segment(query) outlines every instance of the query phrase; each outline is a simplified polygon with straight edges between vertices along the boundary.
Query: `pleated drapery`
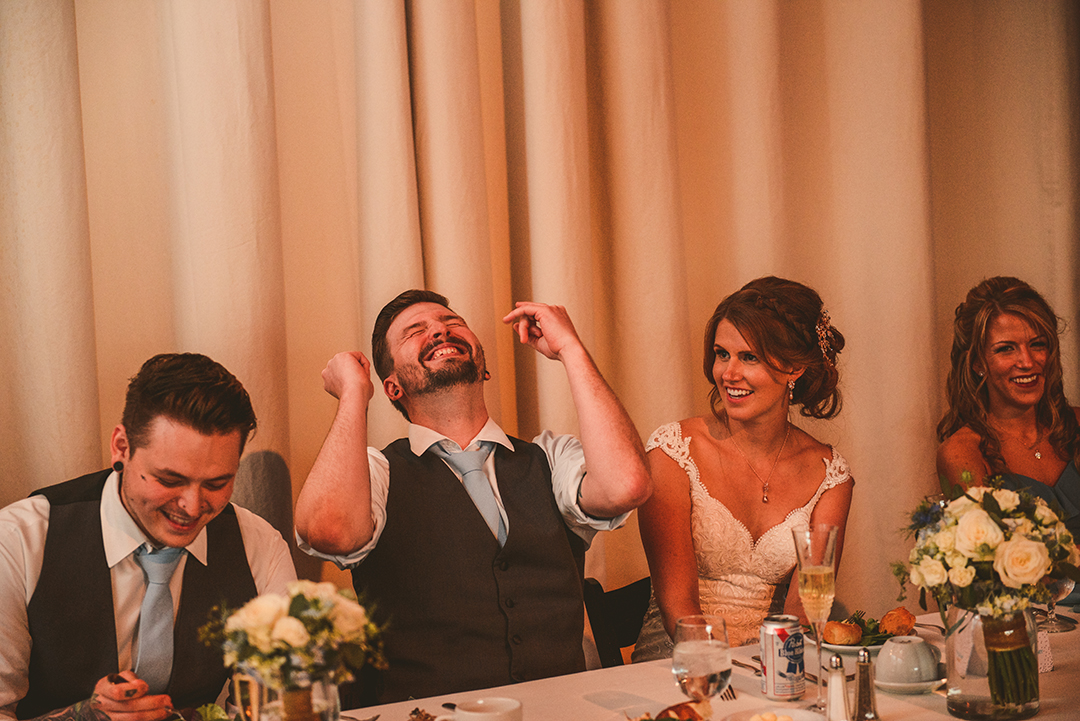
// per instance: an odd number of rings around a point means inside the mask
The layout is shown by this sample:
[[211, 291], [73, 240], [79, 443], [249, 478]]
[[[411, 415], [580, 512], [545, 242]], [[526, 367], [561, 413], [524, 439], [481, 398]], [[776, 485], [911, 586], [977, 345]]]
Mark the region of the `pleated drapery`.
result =
[[[510, 433], [529, 438], [543, 428], [573, 433], [577, 421], [561, 367], [518, 345], [499, 319], [523, 298], [563, 304], [644, 437], [662, 423], [707, 411], [707, 385], [701, 370], [702, 328], [719, 299], [760, 274], [782, 274], [817, 288], [849, 344], [840, 358], [845, 408], [834, 422], [798, 422], [847, 456], [857, 481], [837, 606], [879, 614], [896, 604], [888, 563], [906, 558], [902, 514], [936, 486], [933, 462], [954, 309], [966, 290], [987, 275], [1016, 274], [1039, 288], [1073, 329], [1077, 323], [1078, 9], [1066, 0], [999, 1], [557, 0], [176, 0], [142, 4], [109, 0], [2, 0], [0, 27], [0, 502], [104, 465], [109, 434], [119, 419], [126, 381], [153, 353], [198, 350], [236, 372], [251, 392], [260, 421], [250, 451], [280, 456], [297, 493], [331, 422], [336, 402], [323, 392], [319, 371], [336, 351], [369, 349], [377, 309], [404, 288], [424, 286], [447, 295], [482, 339], [494, 378], [487, 388], [489, 409]], [[648, 573], [633, 524], [593, 545], [589, 569], [614, 587]], [[405, 423], [378, 392], [369, 413], [373, 446], [400, 436]], [[1078, 398], [1076, 333], [1062, 336], [1067, 393]], [[334, 575], [307, 562], [300, 573]]]

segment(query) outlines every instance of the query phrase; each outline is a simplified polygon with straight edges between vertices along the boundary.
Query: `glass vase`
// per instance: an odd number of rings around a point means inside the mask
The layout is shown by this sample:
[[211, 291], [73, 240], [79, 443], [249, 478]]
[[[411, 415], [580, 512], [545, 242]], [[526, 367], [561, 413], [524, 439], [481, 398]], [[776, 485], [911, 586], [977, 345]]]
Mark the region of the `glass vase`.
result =
[[947, 708], [951, 715], [966, 719], [1024, 719], [1034, 716], [1039, 710], [1036, 625], [1030, 609], [999, 619], [952, 607], [948, 612], [948, 627], [951, 632], [946, 639], [947, 691]]
[[340, 721], [341, 713], [338, 685], [326, 680], [314, 681], [310, 686], [279, 689], [265, 686], [255, 676], [237, 673], [234, 677], [234, 701], [237, 705], [242, 721]]

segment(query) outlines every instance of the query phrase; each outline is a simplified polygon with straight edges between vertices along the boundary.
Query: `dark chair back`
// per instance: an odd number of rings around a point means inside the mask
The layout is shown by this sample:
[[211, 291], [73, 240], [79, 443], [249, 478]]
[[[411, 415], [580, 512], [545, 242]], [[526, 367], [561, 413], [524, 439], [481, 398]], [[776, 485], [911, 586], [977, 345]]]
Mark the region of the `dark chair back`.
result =
[[647, 577], [621, 588], [606, 592], [596, 579], [585, 578], [584, 600], [601, 664], [604, 668], [623, 664], [621, 649], [636, 643], [649, 602], [651, 590], [651, 579]]

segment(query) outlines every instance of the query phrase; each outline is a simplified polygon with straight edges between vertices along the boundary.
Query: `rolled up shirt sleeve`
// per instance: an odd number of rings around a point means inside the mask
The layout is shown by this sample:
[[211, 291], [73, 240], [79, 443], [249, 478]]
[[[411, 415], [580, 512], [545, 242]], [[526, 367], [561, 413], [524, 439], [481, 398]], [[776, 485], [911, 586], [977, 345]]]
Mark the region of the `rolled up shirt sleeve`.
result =
[[556, 435], [549, 431], [545, 431], [533, 439], [533, 443], [541, 447], [547, 455], [551, 469], [553, 493], [563, 518], [568, 527], [589, 544], [598, 531], [613, 530], [622, 526], [629, 517], [629, 512], [609, 519], [591, 517], [579, 505], [580, 486], [587, 472], [583, 447], [579, 439], [571, 435]]

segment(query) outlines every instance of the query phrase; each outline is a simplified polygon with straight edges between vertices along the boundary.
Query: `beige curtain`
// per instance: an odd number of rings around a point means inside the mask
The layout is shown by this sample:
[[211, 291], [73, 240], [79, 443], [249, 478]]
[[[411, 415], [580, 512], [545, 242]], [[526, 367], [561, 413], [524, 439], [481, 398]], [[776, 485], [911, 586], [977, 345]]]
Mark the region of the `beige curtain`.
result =
[[[369, 350], [371, 323], [382, 304], [405, 287], [426, 286], [447, 294], [484, 341], [494, 373], [488, 407], [509, 432], [529, 437], [543, 427], [572, 432], [577, 424], [561, 368], [520, 347], [499, 320], [517, 298], [562, 303], [645, 437], [660, 423], [708, 411], [700, 360], [703, 323], [721, 297], [763, 273], [792, 277], [818, 288], [849, 344], [841, 357], [845, 408], [838, 420], [807, 427], [845, 453], [857, 479], [840, 587], [840, 605], [878, 614], [892, 607], [897, 592], [887, 565], [906, 556], [903, 512], [936, 486], [933, 459], [953, 310], [967, 288], [989, 274], [1017, 274], [1040, 288], [1071, 327], [1077, 326], [1078, 10], [1069, 1], [841, 0], [325, 0], [0, 0], [0, 503], [103, 465], [128, 378], [154, 352], [199, 350], [226, 364], [251, 390], [261, 424], [250, 451], [282, 458], [295, 496], [320, 446], [336, 405], [321, 389], [320, 369], [339, 349]], [[589, 570], [614, 587], [648, 573], [633, 524], [593, 546]], [[400, 436], [404, 423], [380, 396], [371, 409], [374, 445]], [[1065, 335], [1067, 392], [1077, 398], [1076, 332]], [[339, 576], [305, 561], [301, 574]]]

